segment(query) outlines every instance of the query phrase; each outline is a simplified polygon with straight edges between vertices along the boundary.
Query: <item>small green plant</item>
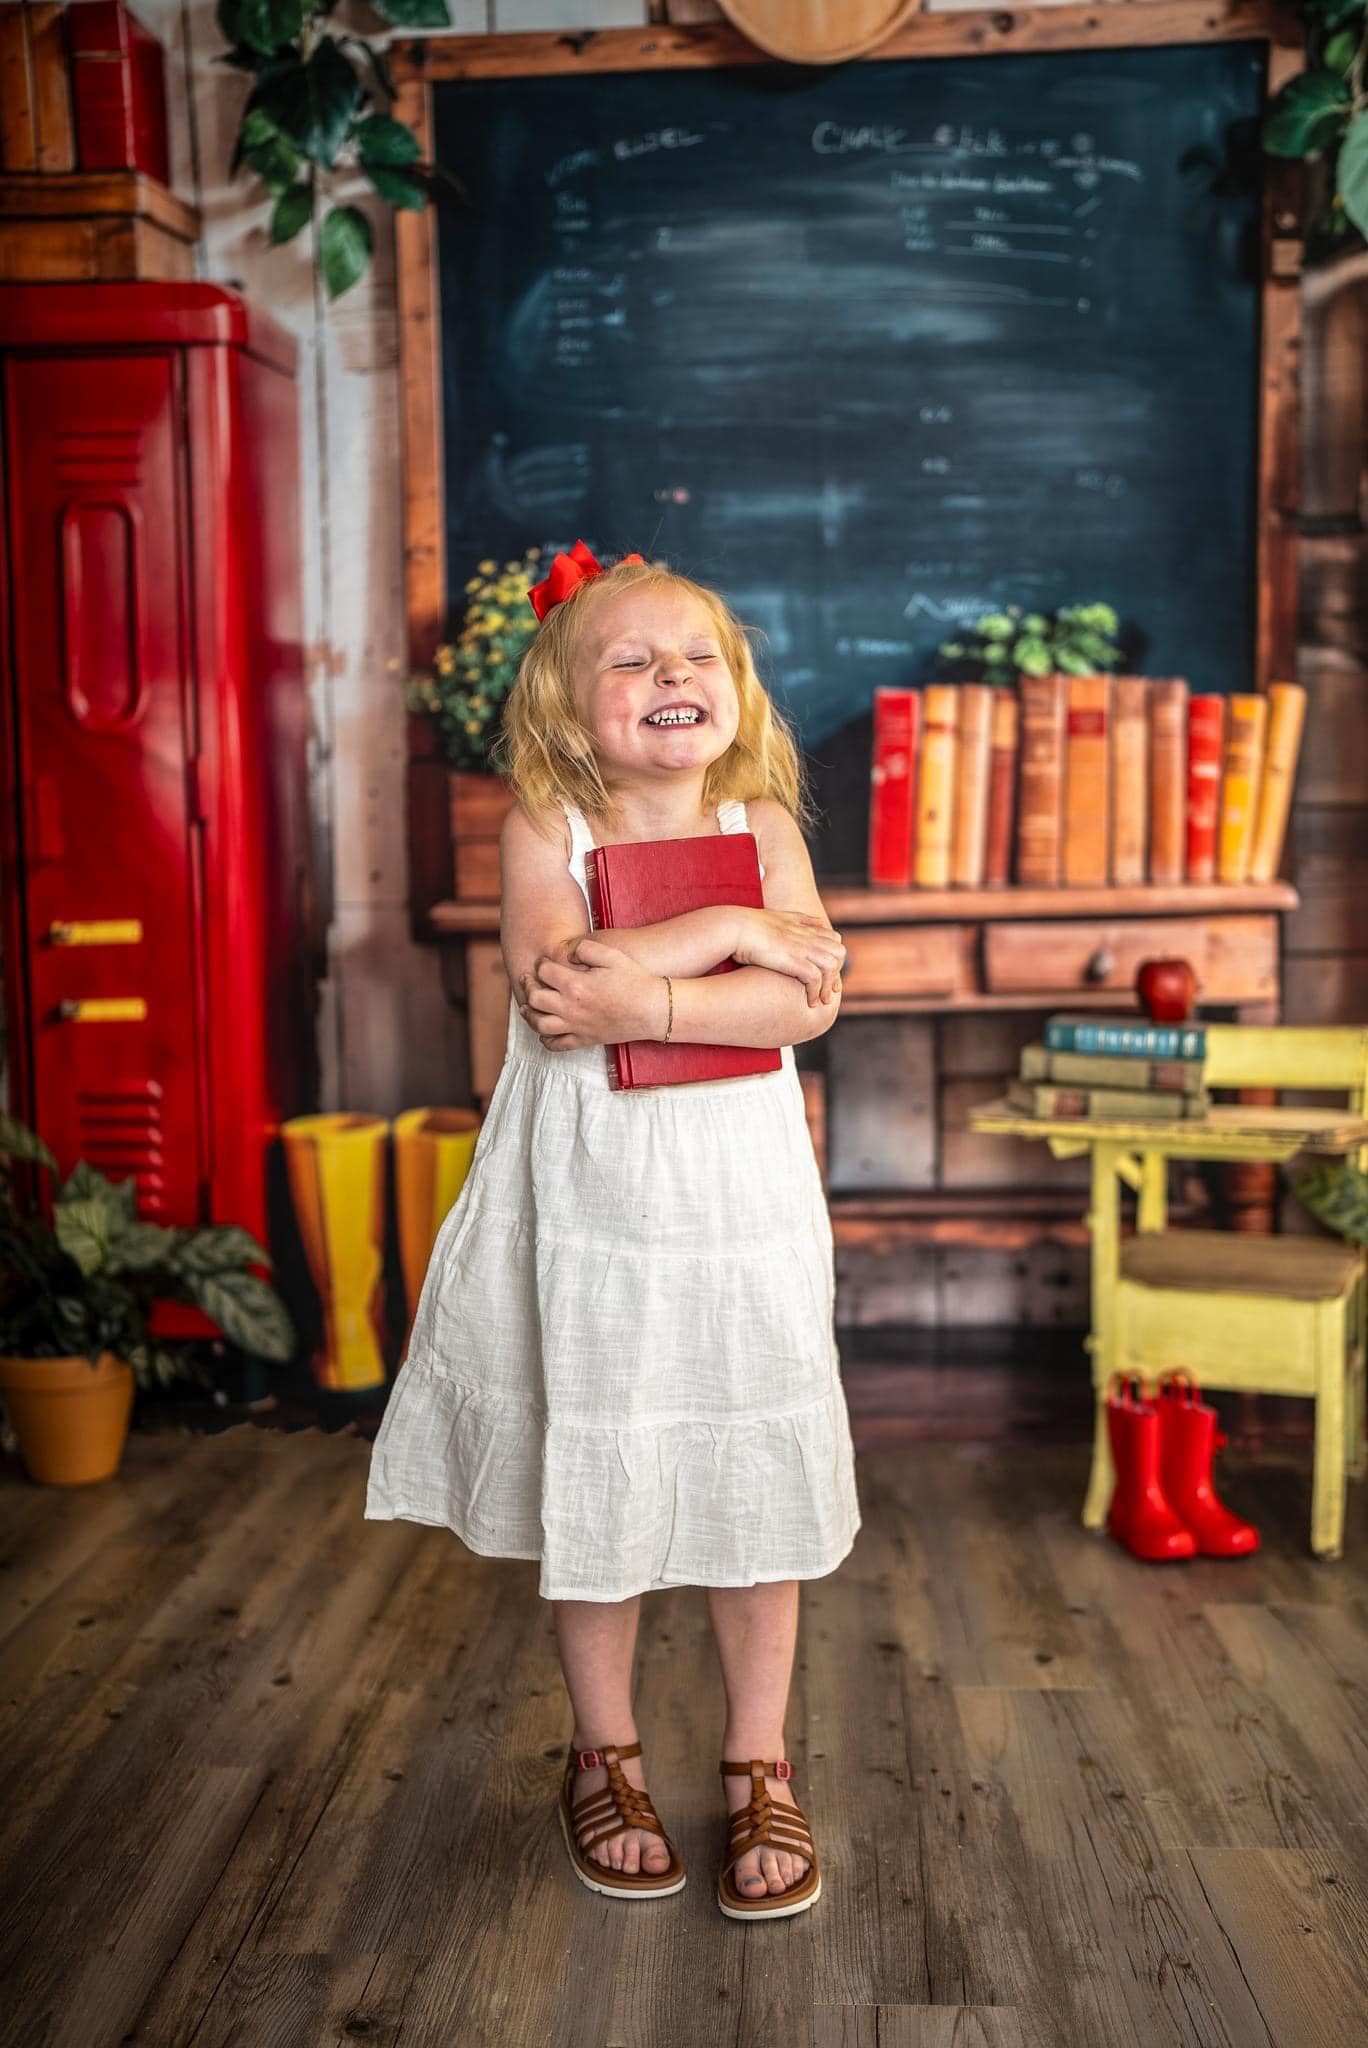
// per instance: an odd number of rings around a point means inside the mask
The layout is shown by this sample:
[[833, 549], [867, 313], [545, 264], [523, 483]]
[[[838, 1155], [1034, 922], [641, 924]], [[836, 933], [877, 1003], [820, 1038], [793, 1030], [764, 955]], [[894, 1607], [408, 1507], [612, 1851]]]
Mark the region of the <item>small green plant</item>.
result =
[[[357, 33], [331, 33], [335, 0], [218, 0], [215, 19], [231, 49], [217, 60], [254, 76], [243, 111], [228, 174], [245, 164], [274, 196], [269, 232], [272, 243], [285, 244], [317, 218], [331, 174], [364, 175], [379, 198], [393, 207], [422, 210], [436, 178], [461, 188], [440, 166], [419, 162], [420, 147], [411, 130], [388, 114], [396, 89], [382, 47]], [[347, 290], [365, 272], [374, 238], [366, 213], [353, 204], [331, 204], [317, 226], [317, 257], [330, 298]], [[449, 27], [447, 0], [369, 0], [386, 22], [408, 29]]]
[[540, 548], [528, 548], [522, 560], [504, 562], [502, 569], [492, 560], [483, 561], [465, 587], [467, 601], [455, 639], [444, 640], [436, 650], [431, 666], [409, 676], [406, 695], [410, 707], [433, 718], [444, 760], [450, 768], [493, 772], [492, 754], [501, 731], [503, 704], [515, 680], [523, 655], [539, 629], [527, 595], [532, 583], [540, 579]]
[[1330, 256], [1356, 234], [1368, 240], [1368, 7], [1363, 0], [1301, 0], [1300, 10], [1307, 27], [1307, 68], [1283, 86], [1265, 112], [1262, 134], [1265, 149], [1274, 155], [1315, 160], [1308, 232], [1308, 257]]
[[1119, 622], [1115, 610], [1103, 603], [1090, 603], [1045, 613], [1025, 611], [1017, 605], [981, 615], [969, 629], [937, 649], [937, 680], [980, 682], [1007, 687], [1016, 685], [1021, 675], [1088, 674], [1113, 671], [1122, 657], [1116, 638]]
[[[0, 1111], [0, 1354], [28, 1359], [85, 1356], [94, 1368], [107, 1350], [132, 1367], [139, 1386], [190, 1377], [214, 1385], [193, 1342], [164, 1343], [149, 1337], [146, 1323], [155, 1299], [193, 1304], [213, 1320], [232, 1343], [259, 1356], [283, 1363], [293, 1355], [297, 1338], [286, 1307], [269, 1284], [243, 1268], [254, 1263], [271, 1269], [271, 1259], [250, 1233], [236, 1225], [170, 1229], [139, 1220], [133, 1180], [112, 1183], [82, 1160], [63, 1183], [58, 1181], [54, 1156], [41, 1138], [10, 1116]], [[19, 1160], [47, 1169], [54, 1177], [53, 1218], [19, 1213], [8, 1161]]]
[[1287, 1175], [1293, 1193], [1310, 1214], [1336, 1234], [1355, 1244], [1368, 1245], [1368, 1173], [1351, 1158], [1318, 1158]]

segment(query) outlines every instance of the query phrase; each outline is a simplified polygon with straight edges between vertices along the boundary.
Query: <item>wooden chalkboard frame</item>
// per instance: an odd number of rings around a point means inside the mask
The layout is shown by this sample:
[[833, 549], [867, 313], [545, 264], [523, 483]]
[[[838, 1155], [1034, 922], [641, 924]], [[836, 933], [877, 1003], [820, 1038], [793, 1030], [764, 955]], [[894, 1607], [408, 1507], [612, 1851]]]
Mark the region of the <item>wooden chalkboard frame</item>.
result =
[[[1296, 164], [1267, 157], [1263, 191], [1256, 539], [1255, 689], [1295, 674], [1299, 293], [1302, 252]], [[1305, 46], [1299, 19], [1281, 0], [1105, 0], [1103, 5], [920, 14], [859, 62], [1242, 41], [1265, 45], [1270, 94], [1302, 67]], [[432, 208], [396, 214], [402, 417], [404, 571], [409, 660], [417, 666], [431, 658], [447, 619], [436, 223]], [[454, 79], [611, 73], [769, 63], [774, 59], [725, 23], [640, 29], [416, 38], [393, 44], [389, 53], [398, 93], [394, 115], [413, 131], [429, 161], [433, 145], [432, 83]], [[429, 721], [410, 715], [410, 898], [415, 936], [430, 937], [429, 911], [451, 891], [446, 775]]]

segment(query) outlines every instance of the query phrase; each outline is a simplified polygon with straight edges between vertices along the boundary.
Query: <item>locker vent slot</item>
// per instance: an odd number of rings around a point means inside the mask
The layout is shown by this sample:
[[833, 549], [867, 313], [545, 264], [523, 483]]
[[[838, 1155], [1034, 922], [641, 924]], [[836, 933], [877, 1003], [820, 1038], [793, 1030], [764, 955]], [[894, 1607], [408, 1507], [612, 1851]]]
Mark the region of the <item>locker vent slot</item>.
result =
[[147, 1221], [157, 1221], [165, 1214], [165, 1185], [162, 1137], [162, 1091], [159, 1083], [149, 1080], [120, 1086], [78, 1091], [76, 1104], [78, 1152], [90, 1165], [113, 1182], [134, 1178], [140, 1215]]

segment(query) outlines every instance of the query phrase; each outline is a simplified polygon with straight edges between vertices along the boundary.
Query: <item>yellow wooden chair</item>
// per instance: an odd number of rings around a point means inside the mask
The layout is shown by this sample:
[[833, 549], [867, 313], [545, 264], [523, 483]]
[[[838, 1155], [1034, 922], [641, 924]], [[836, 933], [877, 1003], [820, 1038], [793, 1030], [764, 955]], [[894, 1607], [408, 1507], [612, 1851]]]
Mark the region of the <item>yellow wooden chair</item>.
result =
[[[1136, 1235], [1114, 1242], [1114, 1255], [1094, 1277], [1092, 1358], [1097, 1407], [1093, 1467], [1083, 1519], [1090, 1527], [1102, 1526], [1114, 1481], [1106, 1435], [1105, 1392], [1115, 1370], [1153, 1377], [1168, 1367], [1187, 1367], [1203, 1388], [1307, 1396], [1315, 1401], [1311, 1547], [1318, 1556], [1339, 1557], [1342, 1549], [1346, 1475], [1361, 1476], [1364, 1468], [1365, 1339], [1368, 1327], [1364, 1248], [1325, 1235], [1261, 1235], [1165, 1228], [1166, 1159], [1137, 1145], [1141, 1158]], [[1336, 1091], [1352, 1114], [1363, 1116], [1368, 1098], [1368, 1030], [1351, 1027], [1260, 1027], [1206, 1025], [1206, 1075], [1212, 1087]], [[1355, 1156], [1368, 1166], [1368, 1145]]]

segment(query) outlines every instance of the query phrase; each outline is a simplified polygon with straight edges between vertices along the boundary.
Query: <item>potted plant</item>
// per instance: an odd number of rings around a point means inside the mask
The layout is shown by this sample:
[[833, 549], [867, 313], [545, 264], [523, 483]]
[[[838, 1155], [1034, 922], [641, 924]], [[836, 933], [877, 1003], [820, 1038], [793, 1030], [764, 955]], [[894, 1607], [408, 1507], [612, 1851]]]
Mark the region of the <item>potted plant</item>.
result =
[[1265, 111], [1262, 130], [1263, 148], [1273, 155], [1310, 160], [1307, 199], [1306, 255], [1308, 263], [1326, 262], [1368, 239], [1368, 11], [1363, 0], [1301, 0], [1300, 9], [1307, 31], [1307, 68], [1286, 81]]
[[937, 649], [937, 681], [985, 683], [1000, 687], [1014, 687], [1021, 675], [1094, 674], [1114, 671], [1121, 658], [1117, 615], [1111, 606], [1097, 602], [1035, 613], [1014, 605], [982, 615], [967, 629]]
[[[212, 1384], [190, 1343], [160, 1342], [149, 1335], [148, 1316], [156, 1299], [194, 1304], [242, 1349], [278, 1362], [290, 1359], [296, 1343], [289, 1313], [271, 1285], [244, 1268], [273, 1263], [249, 1232], [237, 1226], [166, 1228], [139, 1220], [133, 1180], [112, 1183], [82, 1160], [64, 1182], [57, 1181], [55, 1158], [40, 1137], [0, 1111], [0, 1384], [26, 1468], [34, 1481], [75, 1486], [109, 1478], [117, 1470], [127, 1433], [135, 1388], [190, 1375]], [[21, 1212], [14, 1198], [10, 1159], [44, 1168], [54, 1176], [53, 1217]]]
[[437, 646], [431, 665], [409, 676], [406, 693], [411, 708], [431, 718], [448, 772], [456, 897], [465, 900], [496, 900], [499, 893], [498, 839], [503, 819], [514, 798], [493, 762], [502, 727], [502, 707], [538, 625], [527, 592], [540, 577], [540, 549], [533, 547], [518, 561], [483, 560], [465, 586], [466, 602], [454, 633]]

